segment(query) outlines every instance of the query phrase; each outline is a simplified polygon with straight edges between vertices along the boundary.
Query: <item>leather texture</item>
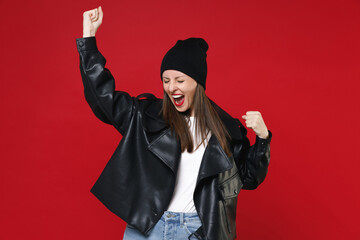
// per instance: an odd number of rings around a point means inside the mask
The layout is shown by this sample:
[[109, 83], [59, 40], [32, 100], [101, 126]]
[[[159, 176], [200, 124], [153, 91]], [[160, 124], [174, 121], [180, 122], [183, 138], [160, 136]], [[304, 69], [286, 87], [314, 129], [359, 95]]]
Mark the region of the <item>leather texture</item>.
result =
[[[169, 205], [174, 189], [181, 153], [180, 144], [160, 115], [162, 100], [151, 94], [144, 94], [134, 98], [125, 92], [115, 90], [115, 81], [109, 70], [105, 68], [106, 60], [97, 48], [96, 37], [76, 38], [77, 48], [80, 58], [80, 70], [84, 88], [85, 98], [95, 115], [102, 121], [115, 127], [123, 137], [115, 151], [91, 190], [91, 191], [107, 208], [126, 222], [146, 235], [157, 222]], [[193, 234], [200, 239], [217, 240], [227, 240], [236, 238], [236, 216], [237, 198], [241, 189], [255, 189], [263, 182], [267, 173], [270, 157], [270, 142], [273, 134], [269, 131], [269, 139], [256, 138], [255, 144], [251, 147], [247, 136], [247, 130], [238, 120], [232, 117], [211, 101], [230, 134], [232, 139], [228, 142], [233, 155], [228, 157], [214, 135], [210, 139], [204, 154], [198, 176], [194, 196], [194, 204], [203, 225]]]

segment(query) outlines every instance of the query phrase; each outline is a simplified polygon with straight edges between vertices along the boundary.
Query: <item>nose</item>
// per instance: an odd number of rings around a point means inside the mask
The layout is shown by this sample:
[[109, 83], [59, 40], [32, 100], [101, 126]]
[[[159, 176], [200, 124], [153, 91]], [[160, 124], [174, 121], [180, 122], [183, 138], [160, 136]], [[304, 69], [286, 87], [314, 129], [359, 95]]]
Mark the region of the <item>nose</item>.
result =
[[177, 88], [177, 86], [175, 82], [174, 81], [170, 81], [169, 84], [169, 92], [174, 92]]

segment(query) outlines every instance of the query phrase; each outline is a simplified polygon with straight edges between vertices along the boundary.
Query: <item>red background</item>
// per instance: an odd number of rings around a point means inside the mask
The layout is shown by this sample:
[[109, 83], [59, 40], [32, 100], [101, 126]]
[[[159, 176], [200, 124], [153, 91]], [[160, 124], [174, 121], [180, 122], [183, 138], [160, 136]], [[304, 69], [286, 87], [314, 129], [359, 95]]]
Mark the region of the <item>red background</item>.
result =
[[[204, 37], [209, 44], [207, 94], [228, 112], [239, 118], [248, 110], [260, 110], [269, 129], [273, 132], [271, 165], [265, 182], [255, 191], [243, 191], [239, 194], [237, 225], [238, 239], [360, 239], [358, 227], [359, 209], [359, 110], [360, 50], [360, 2], [355, 0], [322, 1], [306, 0], [289, 0], [183, 1], [156, 0], [150, 1], [19, 1], [1, 0], [1, 33], [0, 158], [0, 239], [122, 239], [125, 223], [109, 211], [89, 192], [122, 137], [113, 128], [99, 121], [92, 113], [84, 98], [75, 39], [82, 36], [82, 13], [101, 5], [104, 11], [103, 23], [96, 35], [99, 48], [116, 80], [117, 88], [134, 95], [150, 91], [160, 97], [162, 93], [159, 70], [163, 55], [179, 38]], [[249, 133], [250, 140], [254, 143], [254, 133]]]

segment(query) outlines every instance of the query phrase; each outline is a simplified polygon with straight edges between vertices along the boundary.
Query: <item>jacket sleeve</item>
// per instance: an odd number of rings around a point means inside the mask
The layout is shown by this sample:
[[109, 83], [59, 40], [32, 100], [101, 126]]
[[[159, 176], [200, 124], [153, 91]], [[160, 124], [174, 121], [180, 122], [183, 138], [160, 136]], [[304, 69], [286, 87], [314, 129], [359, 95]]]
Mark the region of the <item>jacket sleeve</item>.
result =
[[76, 38], [77, 48], [80, 58], [80, 70], [84, 88], [85, 98], [95, 115], [102, 121], [114, 126], [123, 136], [126, 130], [134, 111], [134, 98], [129, 95], [128, 93], [120, 91], [115, 91], [115, 81], [109, 70], [105, 68], [106, 60], [102, 54], [98, 50], [95, 37]]
[[272, 134], [269, 130], [269, 139], [263, 139], [256, 136], [256, 140], [254, 145], [250, 146], [250, 143], [247, 137], [246, 138], [247, 131], [245, 127], [241, 125], [240, 127], [243, 133], [244, 138], [241, 144], [237, 144], [234, 149], [234, 158], [240, 173], [240, 177], [243, 183], [243, 189], [247, 189], [250, 190], [255, 189], [263, 182], [265, 178], [267, 173], [270, 160], [270, 145]]

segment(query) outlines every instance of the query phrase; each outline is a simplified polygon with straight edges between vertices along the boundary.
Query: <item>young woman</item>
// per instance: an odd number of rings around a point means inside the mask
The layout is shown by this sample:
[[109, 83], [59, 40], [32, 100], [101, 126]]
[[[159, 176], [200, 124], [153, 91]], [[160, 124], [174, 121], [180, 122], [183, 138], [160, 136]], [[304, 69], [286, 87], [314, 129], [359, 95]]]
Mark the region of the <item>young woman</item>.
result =
[[267, 128], [259, 112], [255, 111], [247, 112], [243, 117], [247, 127], [256, 132], [256, 143], [251, 147], [246, 136], [247, 131], [238, 119], [234, 119], [208, 98], [205, 93], [207, 69], [206, 56], [208, 45], [203, 38], [191, 38], [178, 41], [166, 54], [161, 64], [161, 77], [165, 96], [161, 100], [150, 94], [143, 94], [137, 97], [132, 97], [124, 91], [116, 91], [113, 76], [105, 66], [106, 60], [97, 48], [95, 34], [102, 22], [103, 14], [101, 7], [83, 13], [83, 38], [76, 39], [80, 60], [80, 68], [86, 100], [97, 117], [104, 122], [113, 125], [124, 137], [91, 190], [94, 195], [110, 210], [125, 221], [127, 225], [123, 239], [139, 240], [144, 239], [193, 239], [226, 240], [236, 238], [236, 215], [237, 197], [240, 189], [255, 189], [265, 178], [270, 158], [270, 147], [271, 133]]

